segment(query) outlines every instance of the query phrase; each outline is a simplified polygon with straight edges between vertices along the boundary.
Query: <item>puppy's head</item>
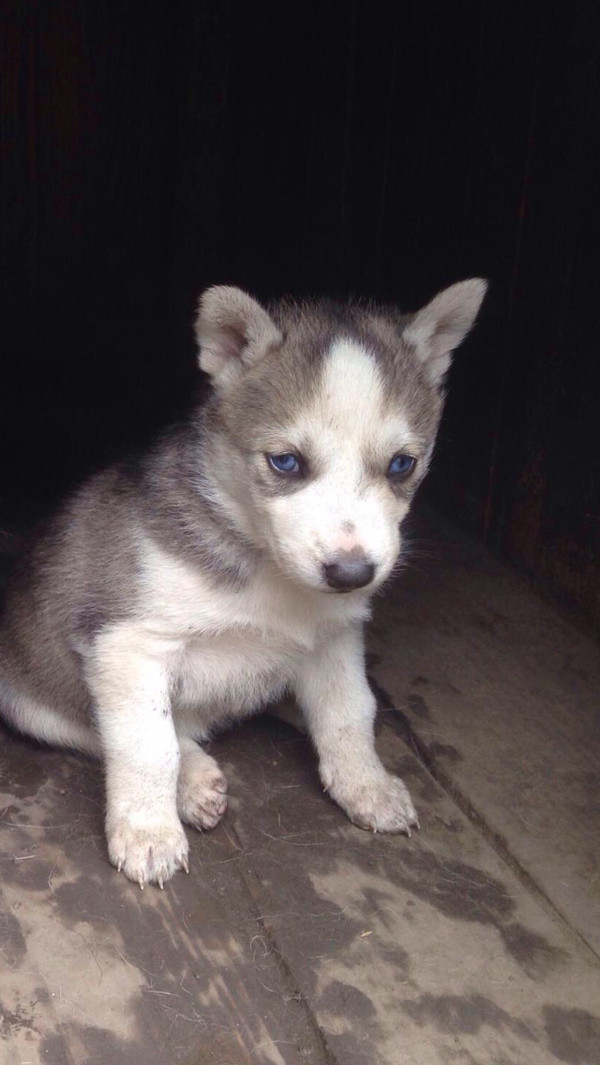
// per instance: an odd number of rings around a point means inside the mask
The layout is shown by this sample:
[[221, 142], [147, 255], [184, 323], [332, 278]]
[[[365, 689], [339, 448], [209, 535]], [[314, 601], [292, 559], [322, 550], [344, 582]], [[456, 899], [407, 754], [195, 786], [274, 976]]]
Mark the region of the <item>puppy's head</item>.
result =
[[267, 309], [238, 288], [214, 287], [201, 297], [196, 325], [200, 366], [213, 379], [214, 395], [211, 407], [211, 473], [230, 509], [257, 543], [266, 549], [287, 578], [327, 593], [372, 590], [388, 577], [401, 550], [400, 527], [430, 461], [443, 404], [443, 383], [454, 351], [473, 325], [486, 289], [485, 281], [473, 279], [450, 286], [414, 315], [403, 316], [393, 308], [362, 307], [321, 302], [301, 304], [282, 303]]

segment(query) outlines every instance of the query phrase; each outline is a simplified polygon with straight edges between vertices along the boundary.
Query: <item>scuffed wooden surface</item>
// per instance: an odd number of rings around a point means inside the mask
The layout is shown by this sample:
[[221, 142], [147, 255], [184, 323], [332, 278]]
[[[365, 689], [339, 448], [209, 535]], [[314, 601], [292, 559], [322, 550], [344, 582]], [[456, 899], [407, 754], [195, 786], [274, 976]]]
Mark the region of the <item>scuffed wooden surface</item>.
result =
[[600, 954], [600, 649], [595, 642], [560, 616], [552, 606], [531, 592], [523, 578], [493, 560], [481, 547], [427, 514], [415, 528], [415, 553], [428, 556], [405, 571], [396, 591], [378, 603], [369, 636], [376, 660], [372, 668], [390, 703], [399, 709], [435, 768], [471, 805], [492, 834], [502, 839], [508, 851], [594, 951]]
[[240, 1062], [246, 1059], [275, 1064], [320, 1061], [306, 1011], [278, 963], [275, 950], [268, 948], [247, 889], [229, 824], [207, 838], [193, 834], [193, 873], [178, 875], [163, 892], [147, 888], [143, 893], [107, 864], [102, 827], [102, 777], [98, 766], [72, 755], [46, 751], [3, 735], [2, 777], [0, 950], [3, 962], [0, 983], [2, 1022], [1, 1065], [77, 1065], [81, 1062], [133, 1065], [154, 1062]]
[[383, 712], [379, 743], [387, 763], [403, 773], [418, 803], [423, 829], [411, 839], [372, 835], [353, 827], [320, 790], [308, 741], [286, 726], [265, 718], [237, 730], [214, 745], [230, 775], [234, 807], [223, 825], [207, 837], [192, 833], [192, 875], [179, 874], [165, 889], [140, 891], [107, 865], [102, 834], [101, 780], [99, 768], [72, 755], [40, 751], [12, 738], [4, 748], [2, 839], [1, 999], [4, 1012], [2, 1051], [7, 1065], [80, 1063], [217, 1062], [221, 1065], [339, 1061], [341, 1065], [436, 1065], [451, 1062], [592, 1062], [600, 1043], [600, 974], [569, 932], [542, 909], [412, 755], [396, 733], [393, 713]]

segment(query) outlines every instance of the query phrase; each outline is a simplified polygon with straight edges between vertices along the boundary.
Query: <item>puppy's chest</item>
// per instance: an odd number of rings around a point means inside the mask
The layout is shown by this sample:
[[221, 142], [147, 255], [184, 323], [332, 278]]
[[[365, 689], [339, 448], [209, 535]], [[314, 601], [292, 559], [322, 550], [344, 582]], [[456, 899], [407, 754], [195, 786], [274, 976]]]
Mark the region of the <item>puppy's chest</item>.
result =
[[295, 589], [267, 569], [257, 572], [254, 579], [243, 588], [235, 589], [216, 586], [204, 574], [161, 552], [153, 545], [147, 554], [146, 589], [143, 605], [145, 615], [155, 634], [163, 638], [170, 647], [169, 668], [177, 702], [186, 705], [208, 702], [225, 706], [236, 711], [256, 706], [275, 696], [293, 680], [305, 657], [322, 648], [328, 639], [351, 621], [349, 604], [344, 606], [338, 598]]
[[144, 612], [149, 625], [170, 646], [169, 665], [177, 701], [184, 704], [203, 702], [226, 703], [241, 709], [240, 703], [256, 705], [270, 698], [288, 684], [305, 656], [317, 650], [326, 634], [339, 627], [339, 619], [329, 617], [329, 604], [318, 596], [307, 597], [291, 590], [267, 573], [259, 573], [251, 584], [238, 590], [214, 586], [201, 572], [193, 571], [171, 558], [159, 556], [154, 551], [144, 604]]
[[208, 704], [214, 709], [220, 707], [228, 712], [241, 712], [254, 709], [280, 694], [293, 679], [307, 650], [270, 632], [258, 632], [247, 629], [232, 629], [224, 633], [190, 638], [172, 664], [175, 700], [182, 708]]

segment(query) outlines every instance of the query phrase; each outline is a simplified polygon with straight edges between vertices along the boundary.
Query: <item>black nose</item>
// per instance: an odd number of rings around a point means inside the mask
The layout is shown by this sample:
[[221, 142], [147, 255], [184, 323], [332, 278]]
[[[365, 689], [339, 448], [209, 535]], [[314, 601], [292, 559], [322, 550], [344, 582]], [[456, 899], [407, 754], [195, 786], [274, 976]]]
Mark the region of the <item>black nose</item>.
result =
[[363, 554], [355, 556], [349, 555], [339, 557], [336, 561], [324, 565], [325, 578], [330, 587], [342, 591], [348, 591], [366, 586], [372, 581], [375, 570], [374, 566]]

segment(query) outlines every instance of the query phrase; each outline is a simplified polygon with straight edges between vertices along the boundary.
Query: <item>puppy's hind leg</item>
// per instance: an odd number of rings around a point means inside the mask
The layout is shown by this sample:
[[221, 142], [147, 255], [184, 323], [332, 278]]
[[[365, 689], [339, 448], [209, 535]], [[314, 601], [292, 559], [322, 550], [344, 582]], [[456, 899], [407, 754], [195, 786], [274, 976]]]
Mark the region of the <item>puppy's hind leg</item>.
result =
[[99, 735], [93, 726], [71, 715], [67, 712], [63, 713], [40, 703], [27, 695], [19, 694], [5, 681], [0, 681], [0, 713], [8, 725], [20, 733], [52, 746], [74, 749], [95, 757], [100, 757], [102, 752]]
[[178, 813], [182, 821], [200, 830], [214, 828], [223, 816], [227, 806], [227, 782], [215, 759], [208, 755], [198, 743], [190, 737], [178, 734], [180, 753], [180, 763], [177, 798]]

